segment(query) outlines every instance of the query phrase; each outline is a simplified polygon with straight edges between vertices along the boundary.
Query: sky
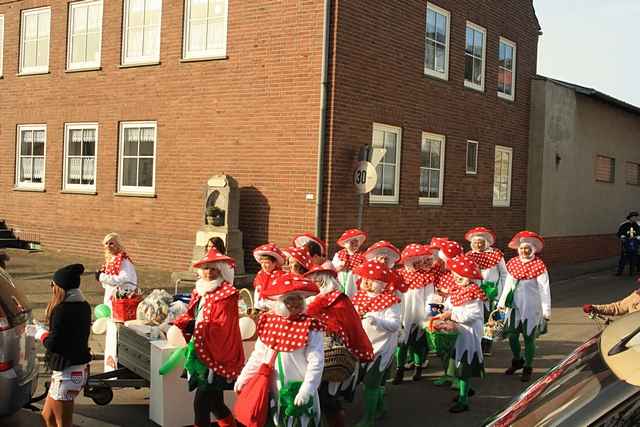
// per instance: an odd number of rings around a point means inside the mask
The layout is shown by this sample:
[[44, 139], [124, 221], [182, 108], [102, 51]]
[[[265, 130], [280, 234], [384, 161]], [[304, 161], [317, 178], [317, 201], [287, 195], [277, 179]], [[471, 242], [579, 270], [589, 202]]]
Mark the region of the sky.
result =
[[640, 0], [532, 0], [543, 34], [539, 39], [538, 60], [538, 74], [592, 88], [634, 105], [640, 106], [640, 49], [638, 45], [640, 24]]

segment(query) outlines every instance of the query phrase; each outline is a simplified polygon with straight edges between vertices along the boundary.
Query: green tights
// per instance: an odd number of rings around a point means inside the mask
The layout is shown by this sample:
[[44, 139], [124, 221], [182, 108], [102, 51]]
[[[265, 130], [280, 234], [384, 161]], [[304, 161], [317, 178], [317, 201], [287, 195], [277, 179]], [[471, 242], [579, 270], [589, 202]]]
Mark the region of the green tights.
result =
[[[524, 338], [525, 353], [524, 358], [525, 361], [524, 366], [527, 367], [532, 367], [533, 360], [536, 352], [536, 344], [535, 329], [530, 336], [523, 333], [522, 334]], [[513, 354], [514, 359], [522, 359], [520, 341], [519, 339], [520, 333], [515, 333], [510, 335], [509, 336], [509, 342], [511, 350]]]

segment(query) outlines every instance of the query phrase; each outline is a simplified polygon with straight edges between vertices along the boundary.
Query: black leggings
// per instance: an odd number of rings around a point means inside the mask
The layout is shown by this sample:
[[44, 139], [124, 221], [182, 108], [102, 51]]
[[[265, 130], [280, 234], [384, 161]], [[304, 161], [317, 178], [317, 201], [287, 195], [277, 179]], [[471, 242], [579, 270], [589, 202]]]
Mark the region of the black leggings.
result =
[[194, 406], [195, 417], [194, 422], [196, 426], [202, 427], [206, 427], [210, 426], [210, 414], [213, 413], [217, 420], [226, 418], [231, 414], [230, 410], [225, 404], [223, 398], [223, 391], [214, 389], [204, 391], [199, 388], [195, 391]]

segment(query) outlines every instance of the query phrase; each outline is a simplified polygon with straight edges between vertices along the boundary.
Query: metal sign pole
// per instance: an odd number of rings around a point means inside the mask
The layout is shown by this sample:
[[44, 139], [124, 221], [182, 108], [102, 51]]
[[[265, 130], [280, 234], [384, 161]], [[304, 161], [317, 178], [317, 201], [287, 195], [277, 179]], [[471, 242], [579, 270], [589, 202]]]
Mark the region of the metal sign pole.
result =
[[[362, 230], [363, 216], [364, 212], [365, 198], [367, 195], [367, 193], [360, 193], [359, 196], [359, 200], [357, 222], [357, 228]], [[359, 159], [361, 161], [369, 161], [370, 146], [365, 145], [360, 148]]]

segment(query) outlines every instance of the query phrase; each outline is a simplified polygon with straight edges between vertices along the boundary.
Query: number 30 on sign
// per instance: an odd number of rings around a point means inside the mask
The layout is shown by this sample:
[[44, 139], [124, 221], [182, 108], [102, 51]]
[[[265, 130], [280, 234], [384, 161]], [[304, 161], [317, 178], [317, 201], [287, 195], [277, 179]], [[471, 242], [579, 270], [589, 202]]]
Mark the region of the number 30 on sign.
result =
[[377, 173], [375, 168], [370, 162], [364, 161], [360, 161], [354, 173], [353, 180], [355, 186], [357, 190], [360, 194], [368, 193], [374, 189], [376, 185], [377, 179]]

